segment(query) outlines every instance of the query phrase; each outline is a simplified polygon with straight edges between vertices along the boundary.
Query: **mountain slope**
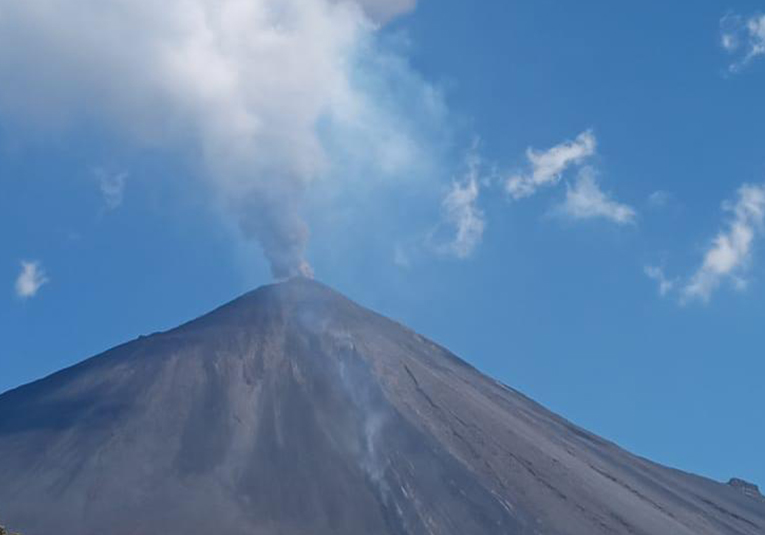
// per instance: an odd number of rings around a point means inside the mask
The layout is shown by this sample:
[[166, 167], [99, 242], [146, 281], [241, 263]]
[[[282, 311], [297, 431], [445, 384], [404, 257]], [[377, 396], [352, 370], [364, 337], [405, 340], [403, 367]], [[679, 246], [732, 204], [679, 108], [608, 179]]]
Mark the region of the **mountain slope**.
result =
[[136, 340], [53, 376], [0, 396], [0, 519], [26, 535], [141, 535], [168, 533], [239, 535], [526, 534], [596, 535], [600, 534], [755, 535], [765, 533], [765, 504], [732, 487], [666, 468], [632, 455], [554, 415], [518, 393], [486, 377], [435, 344], [405, 328], [351, 302], [319, 283], [297, 278], [286, 283], [264, 287], [175, 330]]

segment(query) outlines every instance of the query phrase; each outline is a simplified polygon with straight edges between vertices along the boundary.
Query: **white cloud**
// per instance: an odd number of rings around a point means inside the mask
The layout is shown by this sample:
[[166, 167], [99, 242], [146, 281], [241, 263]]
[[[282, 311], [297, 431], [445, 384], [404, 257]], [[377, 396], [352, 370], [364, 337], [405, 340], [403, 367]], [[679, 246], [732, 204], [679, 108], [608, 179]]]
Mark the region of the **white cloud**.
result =
[[765, 54], [765, 14], [758, 13], [747, 18], [736, 14], [729, 14], [721, 19], [721, 47], [731, 55], [736, 55], [737, 59], [729, 66], [729, 70], [734, 73], [739, 72], [753, 60]]
[[508, 192], [515, 200], [533, 195], [539, 187], [554, 185], [560, 181], [564, 172], [573, 165], [578, 165], [595, 154], [597, 143], [594, 134], [589, 130], [582, 133], [573, 141], [567, 141], [544, 151], [539, 151], [529, 148], [526, 153], [530, 168], [530, 173], [514, 175], [507, 179], [505, 187]]
[[127, 172], [112, 173], [100, 168], [96, 168], [93, 172], [99, 183], [99, 187], [107, 210], [115, 210], [123, 204], [125, 187], [128, 176]]
[[[348, 153], [385, 165], [403, 176], [402, 167], [420, 159], [420, 134], [397, 99], [412, 99], [419, 113], [440, 113], [438, 92], [413, 74], [407, 62], [381, 44], [375, 33], [383, 22], [414, 7], [414, 0], [127, 0], [34, 1], [0, 0], [0, 110], [6, 118], [42, 128], [95, 123], [140, 146], [161, 147], [198, 159], [189, 164], [204, 177], [224, 218], [235, 217], [242, 234], [260, 243], [277, 277], [311, 272], [305, 258], [309, 230], [302, 217], [304, 199], [311, 184], [329, 174]], [[326, 137], [351, 141], [343, 145], [340, 157], [327, 143]], [[108, 203], [120, 200], [117, 187]]]
[[738, 197], [735, 203], [724, 203], [724, 209], [733, 215], [724, 229], [716, 236], [704, 257], [703, 263], [683, 289], [684, 300], [700, 299], [707, 302], [725, 279], [731, 281], [737, 289], [743, 289], [747, 284], [743, 276], [751, 260], [753, 244], [756, 237], [762, 233], [765, 214], [765, 186], [744, 184], [738, 191]]
[[442, 204], [446, 224], [453, 228], [454, 233], [453, 238], [446, 243], [439, 244], [436, 249], [443, 254], [449, 254], [461, 259], [469, 258], [481, 242], [486, 225], [485, 215], [478, 205], [481, 186], [480, 174], [481, 162], [474, 151], [468, 159], [468, 168], [466, 174], [459, 180], [453, 181], [452, 185]]
[[50, 282], [45, 272], [42, 268], [39, 262], [29, 261], [21, 261], [21, 271], [15, 283], [15, 289], [18, 296], [23, 299], [33, 298], [44, 284]]
[[677, 281], [674, 279], [667, 278], [662, 268], [657, 266], [646, 266], [644, 269], [644, 273], [651, 279], [657, 282], [659, 290], [659, 294], [663, 297], [670, 293], [675, 288]]
[[567, 184], [567, 192], [565, 200], [558, 208], [558, 212], [572, 219], [591, 219], [602, 218], [621, 225], [636, 223], [636, 211], [631, 207], [614, 200], [600, 188], [595, 175], [595, 170], [589, 167], [581, 169], [574, 185]]

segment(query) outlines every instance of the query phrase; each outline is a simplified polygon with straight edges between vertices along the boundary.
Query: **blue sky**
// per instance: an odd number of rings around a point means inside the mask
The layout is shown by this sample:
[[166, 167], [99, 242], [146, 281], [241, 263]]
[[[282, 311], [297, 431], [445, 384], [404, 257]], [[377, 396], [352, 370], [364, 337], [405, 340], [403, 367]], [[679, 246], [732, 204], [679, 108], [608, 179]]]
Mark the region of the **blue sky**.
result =
[[[765, 154], [765, 20], [758, 2], [649, 3], [467, 2], [423, 0], [415, 7], [400, 1], [400, 13], [379, 11], [380, 2], [363, 0], [365, 12], [281, 13], [297, 34], [285, 73], [266, 55], [241, 94], [205, 84], [220, 64], [193, 53], [173, 93], [159, 95], [144, 71], [164, 76], [167, 65], [144, 67], [146, 47], [157, 36], [133, 27], [117, 28], [136, 42], [105, 41], [103, 57], [91, 57], [76, 31], [42, 26], [20, 7], [5, 18], [34, 28], [22, 36], [0, 35], [0, 244], [0, 392], [35, 379], [142, 334], [171, 328], [273, 278], [258, 241], [284, 235], [283, 219], [253, 214], [297, 212], [311, 233], [305, 256], [319, 278], [359, 302], [406, 323], [487, 372], [578, 423], [645, 457], [722, 480], [737, 476], [765, 484], [763, 396], [765, 289], [762, 219]], [[225, 149], [245, 128], [246, 111], [268, 127], [242, 155]], [[66, 67], [51, 70], [42, 52], [55, 45]], [[293, 243], [287, 253], [279, 240], [274, 254], [296, 267]], [[298, 63], [310, 45], [313, 71]], [[273, 86], [258, 85], [264, 74], [274, 79]], [[197, 82], [208, 93], [187, 90]]]

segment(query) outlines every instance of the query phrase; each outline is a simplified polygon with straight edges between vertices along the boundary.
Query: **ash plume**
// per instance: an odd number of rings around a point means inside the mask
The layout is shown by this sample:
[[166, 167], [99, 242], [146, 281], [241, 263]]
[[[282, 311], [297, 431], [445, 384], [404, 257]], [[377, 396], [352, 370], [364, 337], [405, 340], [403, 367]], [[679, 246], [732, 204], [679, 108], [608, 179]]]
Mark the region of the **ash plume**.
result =
[[[376, 100], [369, 89], [355, 83], [354, 66], [360, 54], [376, 54], [370, 43], [378, 29], [389, 20], [413, 8], [414, 0], [164, 0], [53, 0], [25, 2], [0, 0], [0, 114], [32, 131], [96, 125], [139, 147], [164, 147], [192, 156], [220, 212], [235, 219], [244, 236], [260, 243], [276, 278], [311, 274], [305, 255], [309, 232], [300, 210], [310, 184], [333, 167], [333, 157], [322, 142], [318, 126], [323, 123], [355, 126], [376, 112], [369, 110]], [[367, 135], [369, 146], [389, 144], [393, 128], [378, 125]]]

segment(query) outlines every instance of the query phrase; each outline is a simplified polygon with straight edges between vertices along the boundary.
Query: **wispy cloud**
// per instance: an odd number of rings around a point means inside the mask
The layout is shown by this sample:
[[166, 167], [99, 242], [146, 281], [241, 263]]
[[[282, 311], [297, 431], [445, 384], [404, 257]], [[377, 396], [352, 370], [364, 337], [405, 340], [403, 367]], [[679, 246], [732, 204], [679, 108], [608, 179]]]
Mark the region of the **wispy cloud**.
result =
[[666, 276], [663, 268], [656, 266], [645, 266], [644, 273], [658, 284], [659, 294], [663, 297], [669, 294], [675, 287], [677, 283], [677, 279], [670, 279]]
[[473, 255], [483, 240], [483, 236], [487, 225], [486, 215], [480, 206], [480, 200], [483, 192], [497, 182], [493, 172], [484, 173], [484, 163], [478, 151], [477, 142], [470, 150], [465, 160], [465, 169], [462, 175], [454, 178], [442, 198], [440, 209], [441, 213], [438, 222], [423, 233], [416, 235], [411, 239], [397, 242], [393, 248], [393, 263], [400, 268], [409, 268], [421, 259], [423, 252], [465, 260]]
[[21, 261], [21, 271], [15, 283], [15, 288], [17, 296], [23, 299], [28, 299], [34, 297], [38, 292], [42, 286], [49, 282], [48, 278], [40, 263], [35, 261]]
[[541, 187], [554, 185], [560, 181], [565, 171], [573, 165], [581, 164], [585, 160], [595, 154], [597, 143], [593, 132], [589, 130], [580, 134], [575, 140], [562, 143], [544, 151], [539, 151], [532, 148], [527, 149], [526, 155], [530, 169], [527, 173], [513, 175], [505, 181], [506, 190], [512, 198], [517, 199], [531, 196]]
[[672, 194], [664, 190], [658, 190], [651, 193], [648, 198], [648, 206], [654, 209], [658, 209], [665, 208], [669, 204], [672, 199]]
[[439, 252], [452, 255], [458, 258], [463, 259], [470, 257], [481, 242], [486, 225], [485, 215], [478, 205], [481, 186], [480, 174], [481, 164], [480, 158], [474, 153], [467, 159], [468, 170], [461, 179], [453, 181], [451, 187], [442, 204], [446, 223], [453, 228], [454, 234], [451, 240], [437, 246]]
[[737, 14], [729, 13], [721, 19], [720, 28], [721, 26], [720, 43], [725, 51], [737, 57], [729, 67], [730, 72], [735, 73], [739, 72], [755, 59], [765, 55], [765, 14], [759, 13], [746, 17]]
[[114, 210], [120, 207], [124, 200], [124, 196], [126, 181], [129, 175], [125, 172], [112, 173], [100, 168], [95, 168], [93, 172], [99, 184], [99, 186], [106, 209], [110, 210]]
[[636, 223], [636, 211], [628, 205], [618, 202], [600, 188], [596, 175], [596, 171], [589, 166], [581, 169], [574, 184], [567, 184], [567, 191], [565, 200], [557, 209], [558, 213], [575, 220], [594, 219], [605, 219], [620, 225], [632, 224]]
[[395, 265], [401, 268], [411, 268], [411, 260], [410, 255], [405, 247], [401, 243], [397, 243], [394, 247], [393, 256], [393, 261]]
[[682, 290], [684, 301], [697, 299], [708, 302], [714, 291], [726, 280], [731, 281], [735, 287], [740, 289], [746, 286], [745, 272], [751, 261], [752, 251], [755, 238], [762, 233], [765, 214], [765, 185], [755, 185], [745, 184], [739, 189], [736, 201], [724, 203], [724, 209], [732, 215], [725, 228], [718, 233], [704, 257], [703, 263]]

